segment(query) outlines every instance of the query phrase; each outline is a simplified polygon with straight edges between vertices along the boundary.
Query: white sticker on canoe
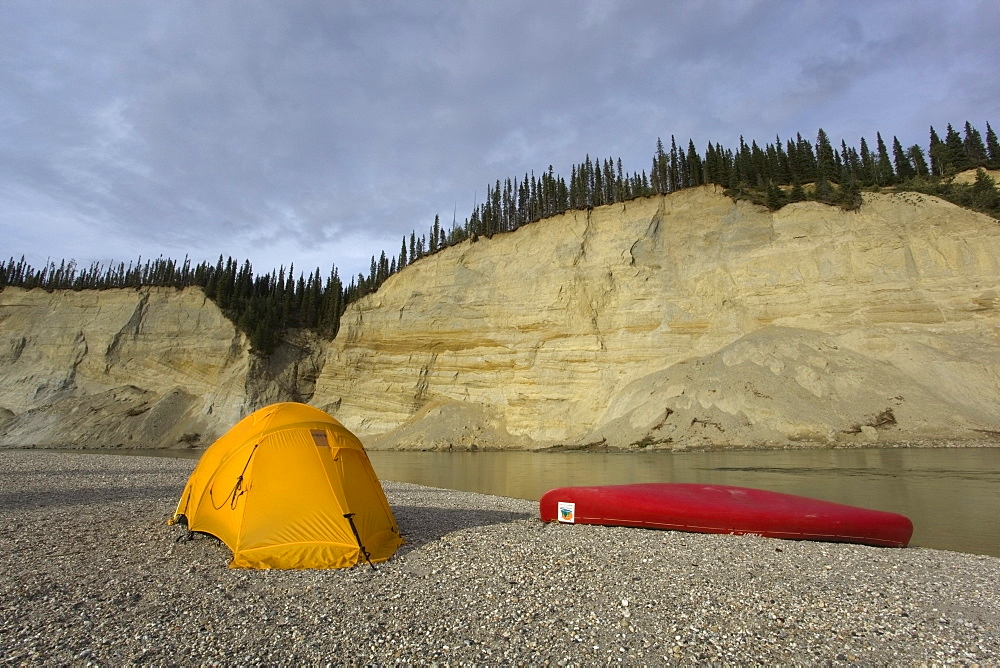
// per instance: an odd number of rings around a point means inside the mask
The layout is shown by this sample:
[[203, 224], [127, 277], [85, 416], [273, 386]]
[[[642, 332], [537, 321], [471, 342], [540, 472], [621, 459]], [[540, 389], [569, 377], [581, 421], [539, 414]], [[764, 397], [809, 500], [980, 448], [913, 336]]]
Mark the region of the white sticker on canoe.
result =
[[558, 514], [557, 518], [559, 522], [571, 523], [575, 523], [575, 503], [571, 502], [558, 502]]

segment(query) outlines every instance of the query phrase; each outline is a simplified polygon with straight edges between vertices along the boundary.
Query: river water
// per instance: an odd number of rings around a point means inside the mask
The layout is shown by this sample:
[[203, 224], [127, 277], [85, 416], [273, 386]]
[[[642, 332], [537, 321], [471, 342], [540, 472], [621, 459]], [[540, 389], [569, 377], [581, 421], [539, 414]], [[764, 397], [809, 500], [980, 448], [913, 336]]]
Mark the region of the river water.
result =
[[[368, 451], [374, 468], [381, 479], [502, 496], [538, 500], [545, 491], [559, 486], [621, 484], [644, 482], [691, 482], [754, 487], [904, 514], [914, 522], [912, 545], [1000, 557], [1000, 448], [894, 449], [831, 449], [750, 451], [614, 453], [566, 452], [400, 452]], [[198, 457], [200, 451], [101, 451], [105, 454], [134, 454]]]
[[618, 453], [566, 452], [368, 452], [381, 479], [535, 500], [549, 489], [565, 486], [665, 482], [695, 482], [760, 488], [904, 514], [914, 522], [913, 545], [1000, 557], [1000, 448], [898, 449], [871, 449]]

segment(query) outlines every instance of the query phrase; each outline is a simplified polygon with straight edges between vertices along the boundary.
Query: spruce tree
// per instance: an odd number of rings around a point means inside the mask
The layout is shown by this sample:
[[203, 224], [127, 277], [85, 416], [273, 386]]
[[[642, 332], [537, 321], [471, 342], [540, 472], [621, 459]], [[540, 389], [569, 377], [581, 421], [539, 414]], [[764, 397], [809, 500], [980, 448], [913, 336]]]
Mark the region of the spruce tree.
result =
[[[435, 215], [434, 221], [430, 237], [430, 244], [429, 249], [432, 254], [438, 250], [438, 246], [440, 227], [439, 215]], [[509, 186], [509, 179], [508, 184]]]
[[615, 185], [615, 201], [622, 201], [625, 199], [626, 189], [626, 182], [623, 173], [623, 166], [621, 158], [619, 157], [616, 164]]
[[876, 185], [876, 161], [875, 157], [871, 152], [864, 137], [861, 138], [860, 153], [861, 170], [859, 179], [861, 185], [870, 186]]
[[792, 188], [788, 197], [788, 201], [793, 203], [805, 200], [806, 196], [801, 180], [797, 176], [793, 176]]
[[753, 177], [753, 163], [751, 151], [741, 135], [740, 140], [740, 147], [735, 156], [734, 168], [735, 178], [737, 184], [737, 188], [740, 192], [745, 187], [750, 185]]
[[800, 170], [797, 145], [790, 139], [786, 143], [786, 152], [789, 168], [789, 176], [788, 183], [794, 183], [797, 179], [801, 184], [802, 178]]
[[666, 192], [672, 192], [682, 187], [681, 182], [679, 160], [679, 155], [674, 135], [671, 135], [671, 146], [669, 164], [669, 177]]
[[990, 169], [1000, 169], [1000, 145], [996, 134], [987, 121], [986, 143], [987, 155], [987, 167]]
[[[381, 251], [377, 269], [377, 280], [376, 285], [379, 286], [387, 279], [390, 274], [390, 264], [386, 256], [384, 251]], [[317, 269], [317, 282], [318, 284], [319, 274]]]
[[781, 190], [774, 182], [769, 180], [768, 182], [766, 196], [766, 205], [769, 210], [775, 211], [781, 208], [784, 204], [784, 196]]
[[714, 183], [718, 184], [720, 181], [720, 172], [719, 157], [713, 144], [709, 142], [706, 152], [705, 163], [705, 167], [706, 183]]
[[988, 159], [988, 151], [979, 132], [967, 120], [964, 127], [965, 135], [963, 145], [966, 158], [970, 168], [977, 168], [986, 166]]
[[776, 137], [775, 150], [777, 161], [777, 172], [776, 174], [777, 182], [783, 184], [791, 184], [791, 179], [790, 162], [789, 157], [785, 151], [779, 137]]
[[907, 154], [910, 162], [915, 172], [918, 177], [925, 177], [930, 175], [930, 171], [922, 149], [919, 145], [915, 144], [908, 149]]
[[856, 149], [847, 146], [845, 140], [842, 140], [841, 147], [841, 162], [842, 166], [839, 183], [844, 184], [848, 178], [853, 177], [857, 181], [861, 173], [861, 161]]
[[[220, 278], [218, 286], [216, 302], [223, 312], [228, 312], [232, 297], [235, 287], [236, 266], [231, 257], [228, 257]], [[144, 282], [148, 284], [149, 280], [148, 270]]]
[[946, 149], [943, 144], [932, 125], [930, 128], [930, 136], [928, 153], [930, 157], [930, 167], [932, 175], [938, 177], [944, 176], [944, 164]]
[[759, 148], [755, 141], [752, 141], [751, 146], [752, 182], [754, 186], [761, 188], [766, 187], [766, 182], [769, 176], [769, 169], [767, 156], [765, 152]]
[[895, 180], [895, 176], [885, 143], [881, 137], [880, 133], [877, 133], [877, 152], [878, 150], [876, 165], [876, 184], [880, 186], [892, 184]]
[[799, 176], [802, 182], [806, 183], [815, 181], [817, 176], [817, 162], [813, 148], [809, 141], [803, 138], [800, 133], [796, 135], [796, 152], [799, 165]]
[[816, 200], [823, 203], [832, 204], [834, 201], [834, 193], [832, 185], [824, 173], [819, 173], [816, 181], [814, 195]]
[[223, 271], [223, 256], [220, 254], [216, 267], [210, 274], [205, 290], [206, 296], [213, 301], [217, 299], [219, 282]]
[[703, 167], [703, 163], [694, 145], [693, 140], [689, 140], [688, 152], [687, 153], [686, 162], [688, 177], [688, 185], [693, 187], [704, 184]]
[[[581, 186], [581, 180], [577, 165], [572, 165], [570, 184], [570, 200], [569, 204], [572, 209], [582, 208], [584, 199], [582, 194], [583, 190]], [[524, 209], [527, 210], [527, 203], [525, 203]], [[527, 187], [525, 183], [525, 191], [527, 194]]]
[[915, 176], [916, 172], [908, 157], [904, 151], [897, 137], [893, 136], [893, 160], [895, 167], [896, 175], [900, 181], [905, 181]]
[[834, 151], [827, 135], [821, 127], [817, 134], [816, 152], [817, 170], [817, 179], [828, 181], [837, 177], [836, 169], [834, 159]]
[[820, 128], [817, 135], [816, 150], [816, 179], [815, 196], [818, 201], [826, 203], [832, 203], [834, 199], [834, 194], [830, 179], [836, 174], [836, 166], [834, 160], [834, 152], [831, 144], [825, 132]]
[[854, 210], [858, 208], [862, 205], [862, 196], [858, 181], [854, 174], [849, 174], [844, 182], [841, 184], [839, 194], [839, 204], [846, 210]]
[[989, 212], [995, 216], [1000, 212], [1000, 192], [994, 179], [988, 175], [982, 167], [977, 170], [976, 180], [971, 188], [972, 198], [972, 206], [978, 209]]
[[950, 173], [947, 175], [953, 175], [971, 168], [971, 163], [965, 153], [965, 146], [963, 141], [957, 130], [954, 129], [951, 124], [948, 124], [944, 143], [947, 151], [945, 169]]

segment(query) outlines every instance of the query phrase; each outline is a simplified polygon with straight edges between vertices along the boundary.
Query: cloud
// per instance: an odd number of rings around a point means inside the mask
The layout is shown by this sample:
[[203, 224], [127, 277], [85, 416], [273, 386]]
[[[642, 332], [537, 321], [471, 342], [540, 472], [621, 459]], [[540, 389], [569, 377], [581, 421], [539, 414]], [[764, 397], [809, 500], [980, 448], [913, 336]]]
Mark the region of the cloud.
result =
[[165, 255], [213, 261], [220, 254], [249, 259], [260, 272], [282, 265], [338, 267], [345, 276], [367, 271], [370, 255], [397, 253], [401, 237], [426, 231], [436, 214], [464, 219], [494, 181], [553, 168], [565, 174], [588, 153], [592, 158], [621, 157], [627, 172], [648, 170], [657, 137], [735, 145], [741, 135], [758, 143], [824, 128], [834, 141], [898, 134], [903, 144], [926, 143], [927, 126], [971, 121], [982, 128], [1000, 106], [997, 50], [985, 48], [1000, 27], [994, 3], [726, 2], [441, 2], [331, 3], [302, 0], [281, 3], [109, 1], [96, 3], [47, 0], [5, 3], [0, 23], [0, 222], [4, 255], [89, 259]]

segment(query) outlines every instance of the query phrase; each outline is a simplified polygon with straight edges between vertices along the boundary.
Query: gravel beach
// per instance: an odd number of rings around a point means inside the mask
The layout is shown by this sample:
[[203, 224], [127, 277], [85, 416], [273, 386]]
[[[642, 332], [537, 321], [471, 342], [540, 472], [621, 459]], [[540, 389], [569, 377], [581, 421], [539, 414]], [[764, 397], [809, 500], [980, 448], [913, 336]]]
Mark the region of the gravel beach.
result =
[[541, 523], [534, 502], [387, 482], [383, 484], [407, 543], [392, 560], [377, 566], [335, 571], [252, 571], [228, 569], [229, 549], [209, 536], [178, 543], [185, 531], [166, 525], [195, 460], [32, 451], [0, 451], [0, 597], [0, 660], [13, 665], [257, 665], [261, 664], [442, 665], [661, 665], [697, 663], [838, 665], [935, 663], [1000, 665], [1000, 559], [920, 548], [901, 549]]

